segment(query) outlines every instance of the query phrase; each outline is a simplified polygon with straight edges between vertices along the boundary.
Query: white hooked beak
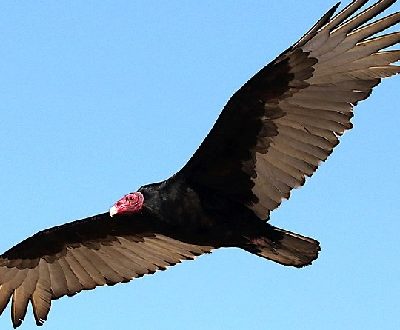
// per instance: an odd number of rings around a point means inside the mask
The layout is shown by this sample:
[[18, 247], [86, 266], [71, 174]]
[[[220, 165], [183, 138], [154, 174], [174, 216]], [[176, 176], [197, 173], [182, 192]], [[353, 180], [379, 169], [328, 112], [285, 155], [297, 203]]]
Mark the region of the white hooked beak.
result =
[[117, 207], [115, 205], [111, 207], [109, 211], [111, 217], [113, 217], [118, 211]]

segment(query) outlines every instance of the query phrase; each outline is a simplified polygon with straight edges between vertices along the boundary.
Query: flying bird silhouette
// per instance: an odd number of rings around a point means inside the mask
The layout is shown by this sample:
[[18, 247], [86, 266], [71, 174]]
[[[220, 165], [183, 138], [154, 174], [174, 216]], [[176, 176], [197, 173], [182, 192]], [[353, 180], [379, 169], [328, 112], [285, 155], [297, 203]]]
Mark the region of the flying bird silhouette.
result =
[[302, 186], [306, 180], [331, 153], [344, 132], [352, 127], [353, 108], [358, 102], [367, 98], [382, 79], [400, 73], [400, 67], [393, 64], [400, 60], [400, 50], [386, 50], [400, 42], [400, 32], [376, 35], [400, 22], [400, 13], [395, 13], [380, 19], [373, 19], [397, 1], [381, 0], [364, 10], [360, 10], [369, 0], [355, 0], [336, 15], [338, 4], [328, 11], [302, 38], [263, 68], [241, 87], [228, 101], [211, 131], [184, 167], [174, 175], [162, 182], [150, 184], [124, 196], [114, 204], [108, 212], [41, 231], [13, 247], [0, 256], [0, 313], [11, 303], [11, 317], [14, 328], [22, 324], [30, 301], [37, 326], [42, 325], [47, 318], [52, 300], [101, 286], [125, 282], [157, 271], [222, 247], [236, 247], [286, 266], [302, 267], [311, 264], [318, 256], [320, 246], [317, 240], [271, 226], [268, 221], [270, 213], [289, 197], [292, 189]]

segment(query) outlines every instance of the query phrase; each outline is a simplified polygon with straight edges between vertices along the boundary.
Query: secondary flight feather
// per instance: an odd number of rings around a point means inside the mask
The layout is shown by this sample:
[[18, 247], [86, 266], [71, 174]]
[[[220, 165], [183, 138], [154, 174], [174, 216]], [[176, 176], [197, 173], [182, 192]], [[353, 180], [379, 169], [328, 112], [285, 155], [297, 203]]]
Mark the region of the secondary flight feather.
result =
[[305, 181], [332, 152], [342, 134], [352, 127], [353, 110], [357, 103], [367, 98], [382, 79], [399, 73], [400, 50], [387, 49], [400, 43], [400, 32], [387, 33], [382, 32], [400, 22], [400, 13], [393, 13], [376, 20], [376, 16], [388, 9], [397, 0], [380, 0], [363, 10], [367, 0], [355, 0], [337, 14], [338, 4], [330, 10], [298, 41], [257, 73], [230, 98], [210, 132], [186, 165], [176, 174], [162, 182], [150, 184], [124, 196], [107, 212], [42, 231], [16, 245], [0, 256], [0, 315], [11, 301], [11, 317], [14, 328], [20, 326], [31, 302], [36, 325], [42, 325], [48, 316], [52, 300], [101, 286], [125, 282], [157, 271], [222, 247], [237, 247], [286, 266], [304, 267], [317, 258], [320, 247], [317, 240], [271, 226], [268, 222], [270, 213], [289, 197], [293, 189], [302, 186]]

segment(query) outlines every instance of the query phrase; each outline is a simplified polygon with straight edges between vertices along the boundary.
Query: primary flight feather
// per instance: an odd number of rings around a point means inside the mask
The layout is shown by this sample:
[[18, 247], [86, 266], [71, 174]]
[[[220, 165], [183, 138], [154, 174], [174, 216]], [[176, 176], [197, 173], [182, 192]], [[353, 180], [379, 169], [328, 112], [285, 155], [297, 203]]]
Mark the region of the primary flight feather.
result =
[[177, 173], [165, 181], [144, 186], [118, 200], [108, 212], [42, 231], [21, 242], [0, 256], [0, 314], [11, 301], [11, 317], [14, 328], [21, 325], [30, 301], [37, 325], [42, 325], [47, 318], [52, 300], [107, 284], [112, 285], [145, 275], [222, 247], [237, 247], [283, 265], [301, 267], [308, 265], [317, 258], [320, 247], [316, 240], [271, 226], [267, 221], [271, 212], [290, 196], [292, 189], [303, 185], [305, 181], [331, 153], [344, 132], [352, 127], [353, 108], [358, 102], [367, 98], [382, 79], [400, 73], [400, 67], [393, 64], [400, 60], [400, 50], [386, 49], [400, 43], [400, 32], [380, 33], [400, 22], [400, 12], [374, 19], [397, 0], [380, 0], [363, 10], [366, 0], [355, 0], [336, 15], [337, 5], [327, 12], [303, 37], [245, 83], [229, 100], [211, 131], [186, 165]]

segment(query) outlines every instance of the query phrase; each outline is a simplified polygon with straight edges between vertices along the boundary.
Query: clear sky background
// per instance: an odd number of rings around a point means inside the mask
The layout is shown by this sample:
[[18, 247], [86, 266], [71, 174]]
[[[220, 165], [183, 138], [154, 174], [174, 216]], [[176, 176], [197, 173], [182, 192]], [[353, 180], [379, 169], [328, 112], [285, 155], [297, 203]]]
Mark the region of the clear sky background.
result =
[[[335, 1], [301, 1], [113, 1], [38, 1], [0, 2], [0, 204], [2, 208], [0, 250], [5, 250], [38, 230], [105, 211], [120, 197], [144, 184], [167, 178], [183, 166], [210, 129], [228, 98], [249, 78], [263, 66], [300, 37]], [[329, 160], [313, 177], [272, 215], [272, 224], [319, 239], [323, 247], [319, 259], [310, 267], [302, 269], [286, 268], [236, 249], [225, 249], [127, 284], [102, 288], [53, 302], [46, 329], [400, 329], [400, 256], [399, 163], [400, 159], [399, 100], [400, 77], [395, 77], [378, 86], [371, 98], [357, 106], [353, 130], [345, 135]], [[11, 328], [9, 307], [0, 318], [0, 329]], [[36, 329], [30, 307], [22, 329]], [[400, 11], [399, 2], [390, 11]]]

